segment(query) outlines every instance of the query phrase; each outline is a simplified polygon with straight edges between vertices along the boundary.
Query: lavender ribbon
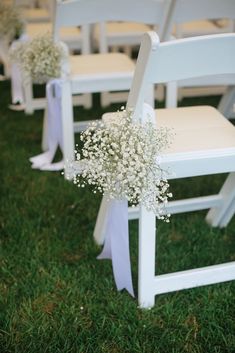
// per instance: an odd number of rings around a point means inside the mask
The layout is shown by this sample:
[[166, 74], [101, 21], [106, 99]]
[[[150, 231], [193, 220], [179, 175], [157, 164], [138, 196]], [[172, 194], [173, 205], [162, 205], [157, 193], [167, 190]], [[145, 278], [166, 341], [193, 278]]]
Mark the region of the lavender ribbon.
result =
[[105, 240], [104, 247], [101, 253], [97, 258], [100, 259], [111, 259], [112, 263], [114, 278], [118, 290], [126, 289], [134, 298], [134, 293], [132, 281], [130, 258], [129, 247], [128, 213], [128, 204], [127, 200], [118, 200], [114, 199], [109, 201], [109, 206], [107, 212], [104, 232], [105, 234]]

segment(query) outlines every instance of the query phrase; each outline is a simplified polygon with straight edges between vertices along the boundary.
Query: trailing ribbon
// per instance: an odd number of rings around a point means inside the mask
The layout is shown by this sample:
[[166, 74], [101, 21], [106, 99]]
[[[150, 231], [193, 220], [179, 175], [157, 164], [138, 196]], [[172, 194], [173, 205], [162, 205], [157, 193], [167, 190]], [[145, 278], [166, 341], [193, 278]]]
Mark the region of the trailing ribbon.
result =
[[1, 79], [2, 80], [9, 76], [9, 54], [8, 56], [9, 48], [9, 41], [8, 39], [3, 37], [4, 38], [0, 38], [0, 58], [2, 62], [4, 65], [4, 76], [2, 75], [0, 75]]
[[22, 80], [22, 76], [20, 68], [18, 64], [16, 63], [12, 63], [11, 66], [11, 90], [12, 102], [13, 104], [20, 103], [24, 103], [24, 97]]
[[63, 81], [62, 79], [55, 79], [48, 82], [46, 86], [47, 108], [47, 133], [48, 151], [38, 155], [30, 158], [30, 162], [32, 163], [32, 168], [47, 171], [56, 171], [64, 169], [64, 163], [63, 159], [56, 163], [52, 163], [54, 156], [59, 145], [63, 153], [62, 123], [61, 116], [61, 88]]
[[132, 281], [131, 268], [129, 246], [128, 214], [128, 204], [127, 200], [115, 200], [109, 200], [109, 205], [107, 211], [104, 233], [105, 233], [105, 241], [103, 249], [101, 253], [97, 258], [100, 259], [111, 259], [112, 261], [113, 272], [116, 285], [118, 290], [126, 289], [134, 298], [134, 294]]
[[[24, 95], [23, 87], [22, 74], [19, 64], [15, 63], [11, 63], [11, 90], [12, 102], [13, 104], [18, 103], [23, 103], [25, 102]], [[18, 43], [28, 41], [29, 39], [27, 34], [22, 34], [18, 40], [13, 41], [11, 45], [11, 49], [17, 48]]]
[[[103, 250], [97, 259], [111, 259], [112, 261], [113, 272], [116, 285], [118, 290], [126, 289], [133, 297], [134, 295], [132, 280], [129, 247], [128, 213], [128, 204], [127, 200], [119, 200], [113, 199], [108, 201], [107, 212], [105, 216], [104, 229], [104, 235], [105, 241]], [[147, 103], [144, 103], [142, 115], [142, 122], [150, 121], [155, 124], [156, 124], [154, 109]]]

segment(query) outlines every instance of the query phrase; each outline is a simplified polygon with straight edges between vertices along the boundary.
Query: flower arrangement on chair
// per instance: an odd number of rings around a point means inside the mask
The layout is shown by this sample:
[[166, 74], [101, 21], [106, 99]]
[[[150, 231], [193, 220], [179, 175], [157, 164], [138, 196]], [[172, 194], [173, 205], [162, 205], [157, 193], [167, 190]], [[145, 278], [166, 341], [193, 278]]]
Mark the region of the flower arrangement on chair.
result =
[[31, 40], [17, 43], [11, 50], [10, 56], [12, 61], [17, 63], [20, 67], [25, 81], [31, 79], [33, 83], [37, 83], [42, 84], [53, 78], [59, 78], [63, 74], [63, 70], [66, 71], [65, 66], [66, 59], [68, 56], [68, 52], [66, 46], [61, 42], [54, 42], [51, 34], [47, 33], [36, 37]]
[[10, 43], [15, 39], [19, 38], [22, 33], [23, 33], [24, 25], [24, 21], [23, 21], [17, 8], [12, 6], [8, 6], [4, 4], [0, 4], [0, 39], [7, 40], [8, 43]]
[[81, 140], [84, 144], [80, 154], [77, 150], [76, 156], [78, 168], [81, 167], [81, 173], [74, 173], [73, 182], [79, 187], [83, 187], [88, 184], [94, 186], [94, 193], [98, 192], [109, 195], [109, 199], [127, 199], [130, 205], [134, 206], [140, 204], [144, 205], [147, 210], [154, 212], [158, 219], [169, 221], [169, 215], [164, 213], [164, 207], [168, 199], [172, 195], [169, 191], [169, 185], [167, 179], [167, 172], [162, 170], [159, 161], [159, 156], [164, 149], [170, 144], [170, 131], [164, 128], [156, 128], [154, 124], [149, 121], [143, 124], [139, 122], [133, 122], [132, 111], [123, 110], [112, 120], [107, 121], [107, 123], [92, 123], [81, 135]]

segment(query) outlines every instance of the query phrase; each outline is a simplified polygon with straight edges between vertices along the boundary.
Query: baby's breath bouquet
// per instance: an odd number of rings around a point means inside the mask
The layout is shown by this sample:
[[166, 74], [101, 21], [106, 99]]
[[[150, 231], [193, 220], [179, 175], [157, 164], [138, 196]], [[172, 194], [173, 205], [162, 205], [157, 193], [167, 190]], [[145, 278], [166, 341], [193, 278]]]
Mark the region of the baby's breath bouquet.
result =
[[120, 199], [126, 198], [130, 205], [142, 204], [149, 210], [153, 211], [158, 218], [168, 221], [170, 215], [165, 215], [164, 208], [168, 198], [172, 196], [168, 189], [170, 188], [166, 178], [166, 174], [161, 168], [159, 164], [159, 156], [164, 149], [169, 145], [171, 133], [166, 129], [162, 128], [157, 129], [150, 121], [143, 124], [136, 122], [132, 123], [132, 112], [123, 110], [125, 111], [119, 113], [119, 117], [105, 123], [92, 123], [81, 135], [81, 139], [84, 144], [80, 154], [77, 150], [75, 158], [79, 161], [74, 163], [82, 166], [80, 174], [74, 174], [74, 183], [79, 187], [84, 187], [86, 184], [93, 185], [95, 194], [97, 191], [108, 194], [111, 199], [115, 198]]
[[0, 39], [5, 39], [9, 42], [11, 42], [16, 38], [17, 38], [22, 34], [24, 27], [24, 23], [17, 8], [16, 7], [5, 5], [7, 4], [0, 3]]
[[62, 72], [63, 64], [66, 60], [68, 53], [66, 46], [61, 42], [54, 42], [51, 34], [47, 33], [36, 37], [31, 40], [17, 43], [12, 49], [10, 55], [12, 61], [18, 63], [23, 73], [24, 78], [26, 81], [30, 78], [34, 83], [46, 83], [49, 79], [61, 77]]

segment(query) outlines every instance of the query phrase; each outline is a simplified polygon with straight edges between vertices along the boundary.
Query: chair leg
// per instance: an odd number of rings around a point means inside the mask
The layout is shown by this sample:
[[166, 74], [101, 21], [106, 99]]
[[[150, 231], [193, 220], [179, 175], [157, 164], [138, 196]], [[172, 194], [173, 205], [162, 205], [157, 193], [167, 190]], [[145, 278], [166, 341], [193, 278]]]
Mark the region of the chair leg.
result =
[[157, 85], [157, 87], [155, 87], [155, 90], [154, 95], [155, 99], [159, 101], [163, 101], [165, 97], [164, 86], [162, 85]]
[[74, 139], [73, 114], [72, 94], [71, 89], [71, 85], [69, 80], [63, 82], [61, 95], [61, 112], [62, 116], [61, 117], [62, 128], [63, 148], [63, 153], [65, 165], [64, 175], [66, 179], [71, 179], [71, 173], [69, 173], [69, 167], [66, 167], [67, 164], [72, 163], [75, 159], [75, 155], [74, 150], [75, 146]]
[[139, 251], [138, 274], [138, 301], [141, 308], [148, 308], [154, 306], [155, 300], [154, 288], [155, 270], [155, 253], [156, 233], [155, 235], [156, 227], [156, 219], [155, 215], [151, 212], [147, 211], [143, 206], [140, 207], [139, 230]]
[[28, 82], [24, 84], [24, 88], [25, 102], [25, 113], [30, 115], [34, 113], [33, 102], [33, 86], [31, 82]]
[[178, 96], [177, 87], [177, 82], [173, 82], [173, 81], [166, 84], [166, 108], [176, 108], [177, 106], [177, 100]]
[[230, 173], [227, 178], [220, 191], [221, 199], [222, 197], [222, 202], [221, 206], [210, 209], [206, 217], [206, 221], [211, 225], [214, 227], [224, 227], [228, 224], [235, 212], [235, 173]]
[[103, 108], [107, 107], [111, 104], [109, 92], [101, 92], [100, 98], [101, 100], [101, 107]]
[[98, 214], [97, 218], [93, 235], [94, 238], [96, 243], [99, 245], [103, 245], [105, 239], [104, 231], [107, 215], [108, 205], [109, 203], [107, 195], [104, 195], [102, 199]]
[[124, 52], [127, 56], [131, 57], [132, 51], [132, 50], [131, 46], [127, 45], [125, 45], [124, 48]]
[[49, 150], [48, 149], [48, 119], [48, 115], [47, 106], [44, 111], [43, 125], [42, 136], [42, 144], [41, 146], [43, 151]]
[[235, 116], [234, 108], [235, 96], [235, 87], [233, 86], [234, 87], [229, 87], [225, 93], [222, 97], [219, 104], [218, 109], [225, 117], [230, 118]]
[[93, 108], [92, 107], [92, 94], [90, 93], [86, 93], [85, 95], [84, 93], [83, 104], [84, 108], [89, 109]]

